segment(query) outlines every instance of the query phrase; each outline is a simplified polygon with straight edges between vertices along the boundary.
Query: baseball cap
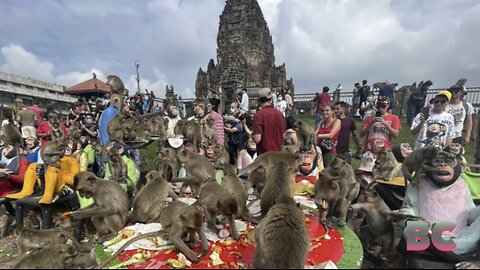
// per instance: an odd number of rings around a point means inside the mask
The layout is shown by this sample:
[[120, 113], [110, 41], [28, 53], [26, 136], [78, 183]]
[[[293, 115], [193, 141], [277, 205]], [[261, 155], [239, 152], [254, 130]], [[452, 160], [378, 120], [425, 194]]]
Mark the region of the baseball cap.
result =
[[262, 88], [259, 92], [259, 97], [264, 97], [269, 99], [272, 98], [272, 93], [270, 88]]
[[447, 100], [450, 101], [452, 96], [452, 93], [450, 91], [444, 90], [442, 91], [441, 91], [435, 95], [435, 97], [439, 96], [443, 96], [447, 97]]

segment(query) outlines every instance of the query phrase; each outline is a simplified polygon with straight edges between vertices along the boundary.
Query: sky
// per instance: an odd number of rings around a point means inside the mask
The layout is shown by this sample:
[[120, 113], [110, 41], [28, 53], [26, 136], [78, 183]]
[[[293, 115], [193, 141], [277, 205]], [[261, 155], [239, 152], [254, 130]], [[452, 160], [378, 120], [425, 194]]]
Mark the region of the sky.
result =
[[[140, 88], [154, 91], [157, 96], [164, 97], [166, 85], [174, 85], [176, 93], [185, 98], [194, 97], [196, 75], [199, 68], [205, 70], [210, 59], [216, 60], [216, 41], [220, 16], [225, 4], [225, 0], [104, 0], [100, 1], [88, 0], [77, 1], [59, 0], [1, 0], [2, 20], [0, 27], [0, 71], [70, 87], [91, 78], [94, 71], [103, 82], [109, 74], [118, 75], [130, 90], [136, 91], [136, 59], [140, 64]], [[293, 78], [296, 93], [311, 93], [319, 91], [325, 85], [334, 89], [340, 82], [344, 90], [351, 90], [354, 83], [366, 79], [371, 83], [389, 80], [402, 86], [429, 79], [433, 81], [433, 88], [449, 87], [462, 77], [468, 78], [467, 86], [480, 87], [480, 0], [258, 0], [274, 41], [276, 65], [286, 64], [287, 78]]]

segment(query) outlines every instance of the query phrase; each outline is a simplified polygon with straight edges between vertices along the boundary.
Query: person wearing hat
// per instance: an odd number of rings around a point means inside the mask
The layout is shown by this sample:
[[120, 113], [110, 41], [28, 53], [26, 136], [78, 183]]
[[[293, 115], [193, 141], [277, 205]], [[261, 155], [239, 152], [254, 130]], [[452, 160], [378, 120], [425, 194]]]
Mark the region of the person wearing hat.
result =
[[276, 151], [280, 150], [284, 140], [284, 134], [286, 130], [286, 122], [283, 114], [272, 106], [272, 92], [270, 88], [262, 88], [259, 93], [258, 103], [261, 108], [255, 115], [253, 119], [253, 139], [257, 146], [257, 154], [260, 155], [267, 152]]
[[455, 132], [454, 119], [452, 114], [446, 112], [445, 110], [448, 103], [452, 97], [452, 93], [448, 91], [440, 91], [435, 97], [433, 101], [433, 107], [430, 111], [428, 109], [421, 113], [417, 114], [413, 121], [411, 128], [412, 134], [417, 137], [414, 149], [419, 149], [429, 145], [434, 145], [440, 148], [443, 148], [452, 143], [453, 138], [455, 138]]
[[[454, 143], [458, 143], [462, 144], [470, 142], [470, 137], [472, 129], [472, 120], [473, 106], [469, 103], [462, 101], [463, 96], [465, 91], [463, 86], [453, 85], [447, 90], [453, 95], [450, 101], [447, 105], [445, 111], [453, 116], [454, 120], [455, 132], [455, 137], [453, 140]], [[465, 139], [462, 138], [462, 132], [465, 126], [466, 130]]]
[[315, 125], [316, 129], [318, 128], [318, 124], [320, 123], [322, 116], [323, 107], [328, 104], [330, 103], [331, 99], [330, 95], [328, 94], [329, 90], [329, 86], [324, 86], [321, 94], [317, 93], [317, 94], [313, 101], [316, 102], [316, 114]]
[[17, 122], [21, 124], [21, 130], [23, 138], [33, 137], [36, 138], [36, 130], [35, 125], [36, 117], [35, 113], [29, 110], [28, 109], [24, 104], [20, 104], [20, 109], [21, 109], [17, 114], [17, 119], [16, 117]]

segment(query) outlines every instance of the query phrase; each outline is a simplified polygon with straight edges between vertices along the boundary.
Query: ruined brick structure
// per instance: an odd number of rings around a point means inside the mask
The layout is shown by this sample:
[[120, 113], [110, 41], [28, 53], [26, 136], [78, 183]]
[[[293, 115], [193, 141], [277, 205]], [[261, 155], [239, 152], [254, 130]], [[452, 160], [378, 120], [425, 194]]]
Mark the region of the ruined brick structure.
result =
[[195, 86], [197, 98], [207, 97], [209, 90], [221, 91], [221, 96], [228, 102], [232, 101], [237, 91], [244, 87], [248, 89], [255, 88], [269, 87], [276, 91], [283, 91], [287, 88], [294, 90], [292, 79], [286, 81], [286, 71], [285, 64], [275, 67], [274, 48], [269, 30], [257, 0], [227, 0], [225, 7], [220, 17], [219, 29], [217, 39], [217, 65], [212, 58], [208, 64], [206, 73], [201, 67], [198, 72]]

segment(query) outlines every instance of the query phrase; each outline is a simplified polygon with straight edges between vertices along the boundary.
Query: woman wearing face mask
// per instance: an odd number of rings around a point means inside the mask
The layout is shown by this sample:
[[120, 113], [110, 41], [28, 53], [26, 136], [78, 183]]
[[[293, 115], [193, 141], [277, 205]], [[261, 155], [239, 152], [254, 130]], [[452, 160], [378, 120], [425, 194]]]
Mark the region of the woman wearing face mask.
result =
[[[415, 263], [421, 252], [436, 257], [432, 260], [450, 263], [457, 263], [456, 268], [461, 268], [465, 269], [469, 267], [472, 269], [480, 267], [480, 260], [478, 256], [480, 253], [480, 206], [475, 206], [468, 186], [461, 176], [462, 166], [455, 156], [446, 152], [440, 152], [437, 157], [430, 161], [428, 165], [434, 167], [439, 171], [433, 172], [428, 172], [420, 177], [417, 188], [410, 184], [407, 189], [401, 212], [409, 215], [421, 217], [431, 225], [444, 221], [449, 221], [454, 223], [456, 227], [454, 231], [442, 234], [442, 239], [452, 241], [455, 245], [455, 249], [449, 252], [439, 251], [433, 244], [425, 251], [406, 251], [405, 241], [401, 241], [399, 249], [406, 257], [410, 263]], [[471, 258], [477, 254], [476, 259]]]
[[277, 99], [276, 109], [280, 111], [280, 113], [281, 111], [284, 117], [285, 117], [285, 113], [287, 108], [287, 104], [285, 100], [283, 99], [282, 95], [279, 95]]
[[98, 134], [96, 125], [94, 122], [93, 115], [91, 114], [85, 114], [83, 122], [81, 124], [81, 135], [86, 137], [88, 140], [97, 138]]

